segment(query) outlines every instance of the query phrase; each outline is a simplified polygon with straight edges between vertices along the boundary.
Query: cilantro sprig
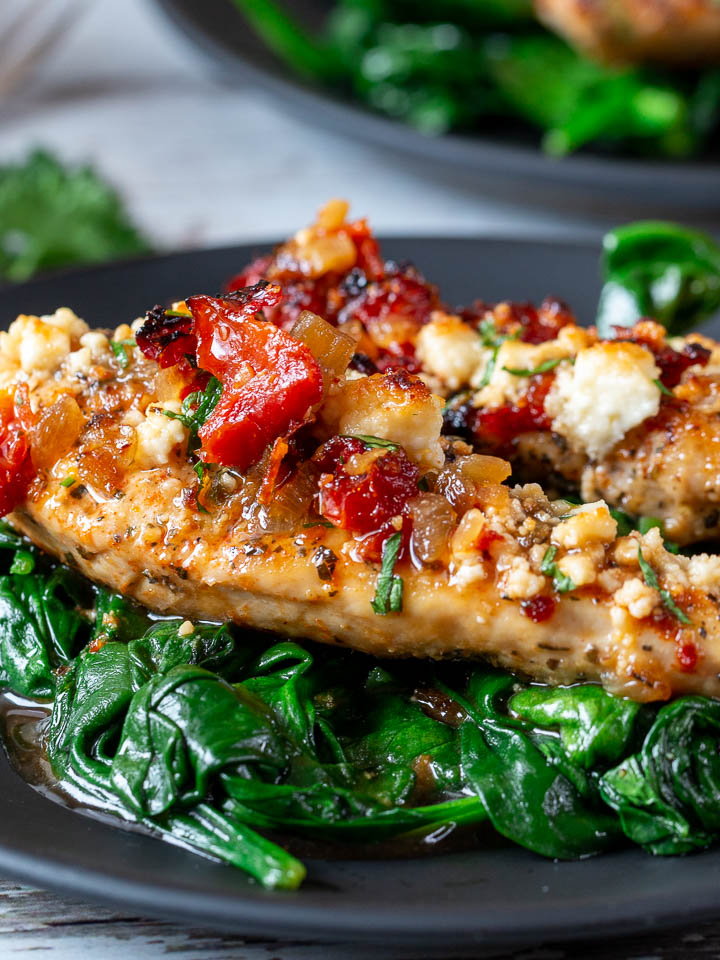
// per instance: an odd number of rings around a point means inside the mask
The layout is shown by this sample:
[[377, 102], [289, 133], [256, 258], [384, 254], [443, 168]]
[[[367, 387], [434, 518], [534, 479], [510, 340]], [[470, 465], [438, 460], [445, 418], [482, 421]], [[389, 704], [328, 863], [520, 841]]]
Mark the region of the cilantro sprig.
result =
[[383, 549], [381, 569], [377, 582], [375, 596], [371, 603], [374, 613], [383, 616], [393, 612], [401, 612], [403, 605], [403, 596], [404, 584], [402, 578], [394, 574], [394, 570], [400, 551], [402, 540], [402, 532], [398, 531], [386, 540]]
[[685, 612], [676, 603], [673, 598], [671, 593], [665, 588], [660, 587], [657, 575], [652, 567], [645, 559], [642, 553], [642, 548], [638, 545], [638, 560], [646, 585], [659, 593], [663, 605], [674, 618], [684, 625], [690, 625], [692, 622]]
[[557, 547], [553, 546], [549, 546], [545, 553], [540, 567], [541, 573], [548, 577], [552, 577], [554, 590], [559, 593], [569, 592], [575, 589], [576, 586], [570, 577], [563, 573], [555, 562], [555, 558], [557, 551]]

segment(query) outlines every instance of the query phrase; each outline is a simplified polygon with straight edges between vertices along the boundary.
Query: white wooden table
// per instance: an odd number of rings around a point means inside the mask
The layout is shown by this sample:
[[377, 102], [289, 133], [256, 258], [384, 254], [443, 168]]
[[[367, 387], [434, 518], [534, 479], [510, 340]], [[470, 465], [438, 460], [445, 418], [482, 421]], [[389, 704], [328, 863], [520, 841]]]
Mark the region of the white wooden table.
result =
[[[137, 220], [160, 246], [177, 247], [280, 238], [309, 220], [317, 207], [333, 194], [352, 198], [356, 213], [370, 216], [379, 233], [449, 234], [598, 235], [619, 213], [583, 206], [559, 212], [527, 209], [518, 195], [513, 202], [489, 198], [478, 188], [437, 170], [432, 177], [419, 175], [379, 151], [300, 125], [252, 89], [225, 90], [208, 77], [205, 64], [145, 0], [96, 0], [85, 18], [19, 94], [0, 106], [0, 162], [23, 155], [31, 146], [46, 145], [68, 159], [92, 160], [121, 188]], [[319, 956], [351, 960], [369, 955], [369, 949], [356, 945], [277, 944], [218, 934], [150, 920], [46, 893], [11, 881], [0, 882], [0, 958], [15, 957], [39, 951], [55, 960], [74, 960], [81, 955], [96, 960], [142, 960], [176, 954], [188, 960], [316, 960]], [[565, 957], [677, 960], [689, 956], [720, 957], [720, 925], [682, 933], [569, 948], [540, 946], [512, 954], [518, 960], [560, 960]], [[373, 954], [392, 960], [417, 956], [417, 951], [371, 949]]]

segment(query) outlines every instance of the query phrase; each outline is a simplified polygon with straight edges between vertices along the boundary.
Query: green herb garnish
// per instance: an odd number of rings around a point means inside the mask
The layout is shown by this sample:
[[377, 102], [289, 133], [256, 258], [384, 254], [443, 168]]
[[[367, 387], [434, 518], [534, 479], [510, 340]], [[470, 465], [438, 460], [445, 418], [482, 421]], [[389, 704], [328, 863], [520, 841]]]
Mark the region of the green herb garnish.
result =
[[512, 368], [505, 366], [501, 369], [515, 376], [524, 377], [529, 377], [544, 373], [555, 368], [562, 362], [566, 360], [574, 362], [574, 357], [561, 357], [548, 360], [531, 369], [525, 368]]
[[136, 342], [134, 338], [128, 338], [121, 340], [114, 340], [110, 341], [110, 345], [121, 369], [125, 369], [128, 365], [130, 359], [126, 348], [131, 348], [135, 346]]
[[162, 411], [166, 417], [182, 422], [185, 427], [189, 429], [192, 435], [196, 437], [200, 429], [208, 419], [218, 402], [222, 393], [222, 384], [216, 377], [211, 377], [204, 391], [191, 393], [183, 400], [180, 414], [169, 410]]
[[403, 603], [403, 581], [401, 577], [394, 575], [394, 570], [401, 547], [402, 539], [402, 532], [398, 531], [387, 539], [383, 547], [381, 570], [377, 581], [375, 597], [371, 602], [371, 606], [376, 614], [384, 616], [392, 612], [401, 612]]
[[563, 573], [554, 561], [557, 551], [557, 547], [549, 546], [545, 553], [541, 565], [541, 573], [547, 576], [552, 577], [554, 590], [560, 593], [572, 591], [576, 588], [574, 582], [568, 576]]
[[393, 451], [400, 449], [400, 445], [395, 442], [389, 440], [368, 435], [340, 435], [345, 439], [354, 439], [359, 440], [364, 443], [367, 447], [385, 449]]
[[77, 482], [77, 478], [73, 476], [67, 476], [60, 481], [60, 485], [65, 488], [69, 488], [70, 487]]
[[670, 592], [666, 589], [660, 587], [656, 573], [648, 562], [644, 559], [641, 547], [638, 545], [638, 560], [646, 585], [658, 592], [665, 607], [679, 622], [685, 625], [690, 625], [692, 622], [685, 612], [676, 604]]
[[663, 395], [673, 398], [674, 396], [673, 392], [665, 386], [659, 378], [657, 378], [652, 381], [657, 387]]
[[334, 529], [334, 524], [328, 521], [324, 520], [319, 520], [317, 521], [308, 522], [303, 524], [303, 528], [324, 527]]

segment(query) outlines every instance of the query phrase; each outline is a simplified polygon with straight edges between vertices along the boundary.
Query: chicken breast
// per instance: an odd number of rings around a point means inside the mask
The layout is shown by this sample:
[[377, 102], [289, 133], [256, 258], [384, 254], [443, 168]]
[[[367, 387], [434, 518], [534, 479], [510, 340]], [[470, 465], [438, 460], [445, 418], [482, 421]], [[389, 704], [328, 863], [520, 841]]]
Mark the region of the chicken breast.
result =
[[714, 0], [535, 0], [535, 9], [540, 19], [550, 28], [565, 37], [571, 44], [592, 57], [611, 62], [650, 62], [696, 66], [701, 63], [720, 63], [720, 8]]
[[[221, 620], [347, 646], [383, 657], [483, 657], [526, 676], [559, 683], [596, 679], [615, 692], [640, 700], [661, 700], [685, 691], [720, 696], [720, 557], [677, 557], [665, 552], [658, 530], [617, 538], [615, 523], [603, 501], [577, 507], [548, 500], [539, 486], [508, 487], [509, 465], [499, 458], [476, 455], [464, 442], [440, 438], [442, 402], [421, 380], [402, 370], [364, 376], [324, 371], [324, 393], [292, 435], [271, 442], [260, 460], [243, 471], [200, 462], [184, 396], [196, 384], [197, 372], [189, 363], [164, 366], [140, 353], [126, 325], [111, 335], [92, 331], [68, 309], [47, 317], [20, 317], [0, 339], [0, 383], [29, 442], [27, 487], [16, 491], [11, 523], [45, 550], [94, 579], [162, 613]], [[328, 326], [315, 324], [314, 350], [327, 361]], [[223, 398], [254, 383], [258, 363], [243, 384], [224, 382]], [[201, 308], [225, 309], [223, 301], [195, 297]], [[219, 319], [215, 331], [219, 345], [230, 342]], [[291, 336], [278, 342], [295, 349]]]

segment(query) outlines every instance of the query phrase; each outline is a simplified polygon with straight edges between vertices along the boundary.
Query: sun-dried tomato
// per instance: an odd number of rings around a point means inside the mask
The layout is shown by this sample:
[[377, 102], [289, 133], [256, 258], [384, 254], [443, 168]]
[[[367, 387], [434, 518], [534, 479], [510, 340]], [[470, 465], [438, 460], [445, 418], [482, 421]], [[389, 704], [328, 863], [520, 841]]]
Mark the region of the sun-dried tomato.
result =
[[191, 316], [168, 315], [166, 309], [159, 304], [147, 311], [147, 319], [136, 335], [137, 346], [148, 359], [154, 360], [163, 368], [174, 366], [184, 360], [186, 356], [195, 354], [196, 340], [193, 330], [193, 320]]
[[408, 458], [404, 450], [378, 450], [365, 467], [352, 459], [372, 452], [363, 441], [355, 438], [334, 437], [320, 448], [313, 459], [321, 473], [319, 484], [319, 513], [338, 527], [359, 534], [381, 534], [380, 553], [382, 542], [397, 530], [390, 522], [404, 513], [409, 500], [417, 493], [419, 470]]
[[665, 387], [671, 389], [679, 384], [685, 371], [691, 366], [698, 365], [703, 367], [707, 365], [711, 356], [711, 351], [700, 344], [695, 342], [687, 342], [679, 352], [668, 345], [638, 334], [637, 327], [627, 328], [615, 327], [615, 339], [631, 342], [645, 347], [652, 352], [656, 364], [660, 371], [660, 380]]
[[478, 410], [474, 420], [473, 429], [475, 440], [482, 445], [497, 449], [507, 449], [519, 434], [531, 431], [549, 430], [551, 426], [551, 419], [545, 410], [544, 403], [554, 379], [553, 374], [543, 374], [530, 377], [527, 391], [519, 399], [517, 403], [506, 404], [499, 407]]
[[12, 511], [25, 497], [34, 473], [30, 456], [30, 446], [21, 410], [17, 404], [18, 400], [24, 401], [23, 405], [27, 403], [26, 398], [4, 391], [0, 395], [0, 517]]
[[276, 306], [282, 297], [279, 285], [263, 282], [223, 298], [204, 296], [191, 297], [186, 301], [192, 313], [197, 341], [197, 360], [200, 367], [216, 376], [223, 384], [222, 395], [211, 415], [199, 431], [202, 458], [206, 461], [244, 469], [259, 460], [268, 444], [290, 433], [302, 423], [311, 407], [322, 399], [323, 382], [320, 367], [307, 346], [256, 315]]

